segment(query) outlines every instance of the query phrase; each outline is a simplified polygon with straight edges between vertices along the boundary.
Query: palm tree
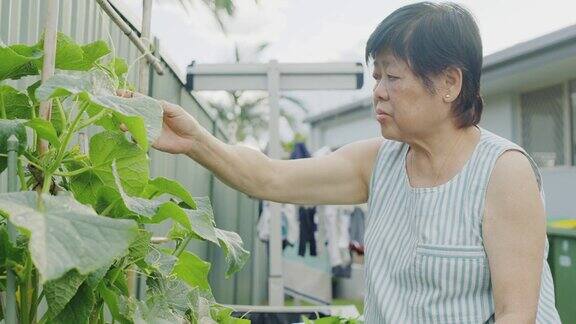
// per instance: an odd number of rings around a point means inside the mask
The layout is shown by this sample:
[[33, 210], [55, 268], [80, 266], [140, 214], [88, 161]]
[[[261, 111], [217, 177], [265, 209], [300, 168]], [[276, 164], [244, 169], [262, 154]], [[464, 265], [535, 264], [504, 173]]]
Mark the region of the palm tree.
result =
[[[232, 142], [240, 141], [244, 141], [248, 136], [252, 136], [257, 139], [267, 131], [268, 125], [268, 95], [254, 95], [254, 92], [240, 91], [227, 91], [227, 103], [219, 102], [215, 100], [208, 100], [209, 104], [216, 110], [220, 119], [229, 132], [229, 136]], [[233, 18], [236, 8], [233, 0], [178, 0], [182, 8], [191, 16], [192, 10], [192, 6], [199, 1], [209, 8], [218, 25], [221, 32], [228, 38], [228, 30], [222, 19], [223, 13]], [[285, 103], [289, 103], [307, 113], [308, 111], [303, 102], [297, 98], [289, 96], [283, 95], [279, 97], [281, 101], [280, 112], [281, 117], [285, 118], [293, 131], [298, 130], [297, 120], [287, 107]], [[237, 43], [234, 43], [234, 50], [235, 62], [240, 64], [241, 60], [239, 48]], [[257, 56], [265, 50], [269, 44], [263, 43], [256, 47], [255, 52]], [[260, 0], [254, 0], [257, 5]]]

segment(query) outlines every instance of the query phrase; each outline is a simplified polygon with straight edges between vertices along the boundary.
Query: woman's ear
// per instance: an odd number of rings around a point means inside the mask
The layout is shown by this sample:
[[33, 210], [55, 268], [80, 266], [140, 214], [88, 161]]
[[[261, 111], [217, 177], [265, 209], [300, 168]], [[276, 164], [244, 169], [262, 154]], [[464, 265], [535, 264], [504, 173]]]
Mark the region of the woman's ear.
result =
[[448, 67], [443, 74], [444, 87], [442, 95], [444, 101], [448, 103], [453, 102], [459, 95], [461, 91], [462, 85], [462, 69], [453, 67]]

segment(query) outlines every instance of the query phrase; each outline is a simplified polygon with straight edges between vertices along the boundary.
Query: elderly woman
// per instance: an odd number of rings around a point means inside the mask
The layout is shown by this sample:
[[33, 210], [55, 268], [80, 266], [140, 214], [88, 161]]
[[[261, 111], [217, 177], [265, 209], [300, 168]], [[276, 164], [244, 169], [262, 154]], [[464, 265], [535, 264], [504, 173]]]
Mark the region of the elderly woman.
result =
[[227, 184], [247, 194], [261, 199], [298, 204], [355, 204], [368, 202], [369, 209], [365, 239], [366, 248], [365, 271], [366, 288], [365, 319], [368, 323], [559, 323], [550, 271], [546, 261], [547, 247], [544, 205], [541, 178], [535, 163], [521, 147], [478, 126], [483, 104], [479, 91], [482, 65], [482, 46], [477, 25], [470, 13], [459, 5], [450, 4], [417, 3], [400, 8], [384, 19], [370, 36], [366, 49], [367, 60], [373, 62], [373, 99], [376, 118], [381, 127], [382, 137], [351, 143], [324, 157], [285, 161], [270, 159], [253, 149], [223, 143], [206, 131], [181, 107], [164, 102], [164, 123], [161, 137], [153, 145], [156, 149], [172, 153], [183, 153], [209, 169]]

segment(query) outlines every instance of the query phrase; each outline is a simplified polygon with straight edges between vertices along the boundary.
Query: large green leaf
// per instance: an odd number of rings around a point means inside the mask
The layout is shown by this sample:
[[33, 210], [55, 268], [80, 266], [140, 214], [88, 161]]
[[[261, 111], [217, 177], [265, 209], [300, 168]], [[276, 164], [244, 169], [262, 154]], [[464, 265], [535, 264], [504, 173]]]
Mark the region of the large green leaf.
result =
[[38, 88], [36, 95], [40, 100], [71, 95], [77, 95], [78, 99], [88, 106], [87, 112], [92, 116], [98, 113], [103, 109], [109, 109], [113, 112], [112, 116], [103, 118], [97, 123], [105, 128], [117, 130], [120, 123], [124, 123], [140, 147], [147, 151], [149, 145], [159, 137], [161, 131], [163, 111], [159, 102], [152, 98], [140, 95], [129, 98], [120, 97], [116, 95], [114, 81], [105, 72], [98, 70], [92, 70], [78, 75], [55, 75]]
[[[18, 119], [10, 120], [6, 120], [0, 119], [0, 154], [7, 154], [7, 141], [11, 135], [15, 135], [19, 141], [19, 146], [18, 153], [21, 154], [25, 150], [27, 142], [26, 131], [24, 125], [25, 120]], [[0, 156], [0, 174], [6, 169], [7, 165], [7, 158], [3, 156]]]
[[80, 287], [75, 295], [61, 312], [49, 323], [60, 324], [65, 324], [76, 323], [81, 324], [88, 323], [92, 311], [96, 302], [96, 299], [92, 289], [85, 283], [80, 286]]
[[192, 288], [198, 287], [202, 290], [210, 291], [210, 286], [208, 280], [208, 276], [210, 269], [210, 263], [204, 261], [193, 253], [184, 250], [178, 258], [178, 261], [175, 266], [173, 271], [176, 276], [188, 284]]
[[77, 202], [71, 197], [66, 195], [56, 196], [42, 195], [42, 207], [38, 208], [39, 198], [37, 193], [33, 192], [12, 193], [0, 194], [0, 210], [4, 211], [15, 225], [29, 232], [31, 237], [29, 247], [33, 262], [41, 275], [42, 282], [57, 279], [69, 271], [75, 269], [81, 274], [87, 274], [109, 264], [113, 260], [125, 254], [130, 244], [137, 234], [137, 223], [131, 220], [114, 219], [98, 216], [93, 209]]
[[6, 119], [28, 119], [32, 118], [32, 107], [29, 99], [27, 95], [10, 86], [6, 85], [0, 85], [0, 112], [3, 108], [6, 115]]
[[73, 270], [65, 274], [65, 275], [58, 279], [46, 282], [43, 287], [48, 307], [48, 318], [52, 319], [61, 312], [76, 294], [78, 289], [86, 278], [86, 275], [80, 275], [77, 271]]
[[136, 196], [140, 195], [147, 183], [149, 175], [148, 160], [147, 153], [133, 143], [127, 140], [122, 132], [105, 131], [95, 135], [90, 139], [89, 152], [90, 159], [94, 166], [93, 171], [102, 181], [106, 185], [114, 188], [116, 185], [112, 169], [112, 163], [116, 161], [117, 170], [119, 175], [123, 190], [130, 195]]
[[[100, 58], [111, 52], [105, 41], [99, 41], [81, 46], [68, 36], [62, 33], [57, 33], [57, 40], [56, 51], [55, 68], [63, 70], [73, 70], [86, 71], [91, 69]], [[44, 37], [41, 38], [36, 47], [43, 50], [44, 42]], [[41, 69], [43, 62], [41, 59], [36, 61], [37, 66]]]
[[169, 194], [180, 199], [187, 204], [190, 208], [195, 209], [196, 205], [195, 201], [185, 187], [177, 181], [163, 177], [157, 177], [157, 178], [150, 180], [145, 190], [144, 196], [151, 198], [153, 198], [163, 194]]
[[34, 62], [43, 56], [43, 52], [35, 46], [18, 45], [6, 46], [4, 44], [0, 44], [0, 80], [11, 79], [18, 79], [24, 76], [31, 75], [36, 75], [40, 73]]
[[234, 232], [227, 231], [219, 229], [216, 229], [216, 234], [220, 242], [225, 254], [226, 259], [228, 266], [226, 272], [226, 278], [230, 277], [234, 273], [240, 270], [249, 258], [250, 253], [242, 247], [242, 240], [238, 234]]

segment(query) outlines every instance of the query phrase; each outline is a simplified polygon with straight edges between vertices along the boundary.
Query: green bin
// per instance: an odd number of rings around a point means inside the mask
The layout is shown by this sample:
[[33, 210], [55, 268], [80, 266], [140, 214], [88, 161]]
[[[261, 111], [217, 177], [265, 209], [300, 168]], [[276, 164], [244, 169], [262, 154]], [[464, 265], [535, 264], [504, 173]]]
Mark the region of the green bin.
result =
[[556, 304], [562, 323], [576, 323], [576, 229], [558, 228], [549, 226], [547, 232], [550, 245], [548, 260], [554, 281]]

